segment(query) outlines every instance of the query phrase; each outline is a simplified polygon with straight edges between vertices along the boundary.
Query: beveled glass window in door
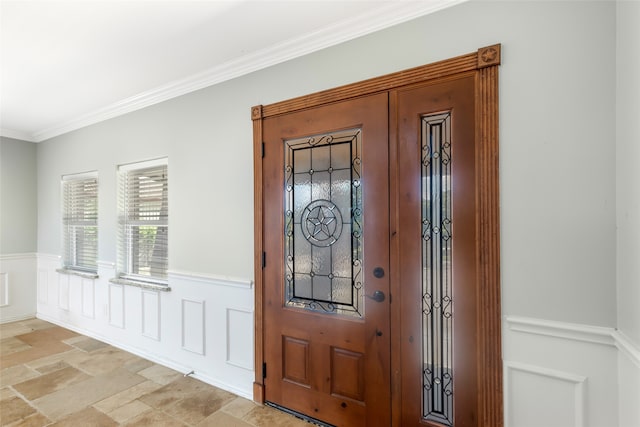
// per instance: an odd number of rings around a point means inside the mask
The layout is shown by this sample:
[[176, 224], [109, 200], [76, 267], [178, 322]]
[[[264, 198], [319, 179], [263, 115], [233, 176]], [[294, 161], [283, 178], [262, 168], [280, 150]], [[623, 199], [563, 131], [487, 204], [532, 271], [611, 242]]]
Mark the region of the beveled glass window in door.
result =
[[444, 112], [422, 116], [422, 239], [423, 333], [423, 418], [447, 426], [453, 426], [453, 348], [452, 251], [451, 155], [451, 112]]
[[363, 316], [362, 247], [361, 129], [342, 131], [285, 141], [285, 222], [284, 236], [285, 250], [285, 305], [289, 307], [359, 317]]

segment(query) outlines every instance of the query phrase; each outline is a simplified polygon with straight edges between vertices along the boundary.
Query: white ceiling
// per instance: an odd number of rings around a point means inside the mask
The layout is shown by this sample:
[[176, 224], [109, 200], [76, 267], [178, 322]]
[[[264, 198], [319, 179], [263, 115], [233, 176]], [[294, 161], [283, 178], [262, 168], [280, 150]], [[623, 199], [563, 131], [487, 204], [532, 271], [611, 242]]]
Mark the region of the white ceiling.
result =
[[0, 0], [0, 133], [5, 136], [36, 142], [162, 101], [406, 21], [458, 3], [465, 0], [390, 0], [380, 1], [358, 0], [297, 0], [293, 1], [247, 0], [208, 1], [152, 0], [125, 1], [121, 0]]

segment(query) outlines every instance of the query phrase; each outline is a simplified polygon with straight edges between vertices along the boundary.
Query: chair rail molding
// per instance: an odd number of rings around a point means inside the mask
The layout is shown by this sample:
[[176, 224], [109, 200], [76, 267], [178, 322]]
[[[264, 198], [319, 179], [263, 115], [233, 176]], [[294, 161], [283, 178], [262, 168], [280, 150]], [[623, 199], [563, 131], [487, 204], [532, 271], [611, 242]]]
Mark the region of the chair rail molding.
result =
[[233, 278], [233, 277], [205, 274], [192, 272], [169, 270], [168, 272], [169, 282], [173, 279], [189, 280], [190, 281], [210, 284], [214, 285], [227, 286], [239, 288], [243, 288], [251, 290], [253, 287], [253, 281], [249, 279]]
[[29, 252], [31, 253], [18, 253], [4, 254], [0, 254], [0, 262], [7, 261], [19, 260], [32, 259], [36, 259], [38, 255], [38, 254], [34, 252]]
[[596, 326], [532, 318], [508, 315], [504, 317], [505, 322], [507, 329], [511, 331], [558, 338], [597, 344], [615, 347], [622, 352], [640, 369], [640, 345], [632, 340], [623, 332], [616, 328]]
[[615, 346], [633, 362], [638, 369], [640, 369], [640, 348], [637, 343], [635, 343], [625, 334], [619, 330], [615, 330], [612, 332], [612, 336], [615, 342]]
[[548, 320], [533, 318], [514, 316], [505, 316], [505, 322], [508, 329], [512, 331], [552, 337], [612, 346], [614, 346], [616, 341], [614, 336], [615, 328], [603, 327]]

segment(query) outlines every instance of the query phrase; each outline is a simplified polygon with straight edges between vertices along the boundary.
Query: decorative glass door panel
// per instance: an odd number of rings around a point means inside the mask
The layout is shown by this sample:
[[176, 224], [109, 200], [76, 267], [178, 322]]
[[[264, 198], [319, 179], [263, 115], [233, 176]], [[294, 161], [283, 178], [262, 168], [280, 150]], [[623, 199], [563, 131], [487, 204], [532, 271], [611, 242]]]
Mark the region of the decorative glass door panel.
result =
[[436, 421], [447, 426], [453, 426], [453, 363], [452, 316], [453, 312], [452, 289], [452, 267], [451, 263], [452, 247], [451, 167], [451, 112], [445, 112], [423, 116], [422, 121], [422, 231], [423, 353], [424, 364], [423, 373], [423, 419]]
[[478, 343], [477, 288], [476, 168], [474, 79], [471, 75], [450, 81], [404, 89], [398, 93], [398, 165], [399, 206], [398, 211], [399, 244], [398, 269], [403, 328], [401, 332], [403, 401], [402, 426], [447, 427], [483, 425], [477, 418], [477, 347]]
[[361, 129], [343, 131], [285, 141], [285, 184], [284, 188], [285, 212], [284, 226], [285, 250], [285, 305], [289, 307], [361, 317], [364, 309], [362, 290], [362, 200], [361, 177]]

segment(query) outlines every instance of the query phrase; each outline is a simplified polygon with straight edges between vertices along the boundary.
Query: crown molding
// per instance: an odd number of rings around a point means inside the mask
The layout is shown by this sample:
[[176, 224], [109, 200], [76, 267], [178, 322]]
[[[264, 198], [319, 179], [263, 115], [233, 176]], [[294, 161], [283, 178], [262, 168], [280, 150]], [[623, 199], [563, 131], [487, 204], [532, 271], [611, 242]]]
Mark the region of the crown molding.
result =
[[33, 135], [25, 132], [13, 130], [12, 129], [0, 128], [0, 136], [8, 138], [20, 140], [28, 142], [38, 142], [33, 139]]
[[38, 131], [31, 135], [22, 135], [22, 139], [34, 142], [40, 142], [78, 129], [154, 105], [161, 102], [216, 84], [220, 83], [335, 45], [453, 6], [469, 0], [434, 0], [432, 1], [397, 1], [352, 19], [348, 19], [322, 29], [253, 53], [193, 75], [136, 95], [61, 124]]

